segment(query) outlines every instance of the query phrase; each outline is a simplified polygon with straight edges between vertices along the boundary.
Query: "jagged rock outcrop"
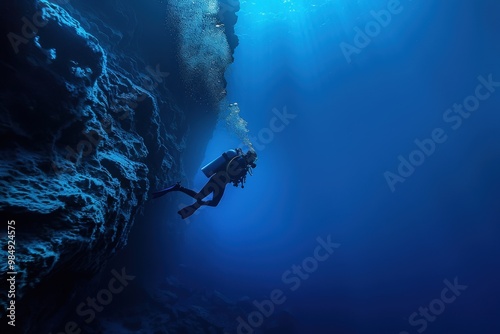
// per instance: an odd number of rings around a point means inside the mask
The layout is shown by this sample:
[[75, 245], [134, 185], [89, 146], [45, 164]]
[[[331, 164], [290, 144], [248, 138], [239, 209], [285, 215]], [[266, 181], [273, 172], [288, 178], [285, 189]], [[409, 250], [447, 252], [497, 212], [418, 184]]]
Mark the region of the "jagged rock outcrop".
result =
[[[63, 317], [58, 311], [74, 294], [75, 289], [84, 285], [127, 243], [128, 234], [151, 189], [181, 178], [195, 167], [185, 168], [184, 160], [195, 164], [217, 120], [218, 103], [224, 98], [224, 73], [231, 60], [232, 50], [219, 27], [211, 26], [217, 16], [189, 23], [194, 32], [201, 23], [207, 36], [217, 36], [218, 63], [210, 63], [215, 70], [208, 81], [199, 70], [202, 61], [186, 73], [186, 62], [191, 51], [184, 43], [186, 31], [179, 29], [182, 20], [190, 20], [189, 13], [174, 13], [170, 3], [153, 2], [149, 9], [143, 2], [106, 0], [33, 1], [4, 1], [0, 6], [2, 41], [0, 101], [0, 209], [3, 219], [16, 220], [16, 255], [18, 316], [22, 318], [22, 331], [37, 333], [48, 328], [45, 324]], [[5, 228], [0, 239], [2, 259], [7, 258]], [[6, 281], [7, 263], [1, 260], [0, 279]], [[2, 290], [1, 301], [3, 311], [7, 304], [7, 294]], [[174, 16], [179, 20], [177, 26], [167, 19]], [[229, 30], [234, 48], [234, 31]], [[188, 156], [183, 155], [186, 149], [194, 153]], [[196, 138], [190, 135], [195, 129], [198, 133]], [[215, 79], [218, 83], [206, 85]]]

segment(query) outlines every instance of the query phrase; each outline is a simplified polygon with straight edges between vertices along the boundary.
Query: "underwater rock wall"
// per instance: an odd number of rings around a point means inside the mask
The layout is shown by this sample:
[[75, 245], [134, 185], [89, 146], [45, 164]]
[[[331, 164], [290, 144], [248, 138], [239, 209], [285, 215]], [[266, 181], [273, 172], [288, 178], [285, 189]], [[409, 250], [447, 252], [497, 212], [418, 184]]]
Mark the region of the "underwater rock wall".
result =
[[[231, 0], [233, 12], [214, 1], [201, 1], [199, 6], [179, 6], [184, 1], [158, 2], [75, 0], [33, 1], [4, 1], [0, 6], [2, 40], [0, 106], [0, 209], [3, 219], [16, 221], [16, 300], [24, 332], [40, 332], [46, 322], [57, 320], [62, 306], [74, 295], [73, 291], [87, 282], [100, 271], [116, 252], [126, 245], [129, 231], [152, 189], [189, 176], [204, 156], [200, 155], [213, 131], [225, 87], [224, 72], [231, 61], [233, 49], [237, 44], [232, 27], [227, 38], [219, 22], [217, 9], [224, 8], [223, 18], [235, 20], [236, 2]], [[7, 259], [5, 227], [1, 232], [1, 257]], [[1, 261], [0, 280], [6, 280], [7, 262]], [[1, 291], [2, 312], [8, 304], [6, 290]]]

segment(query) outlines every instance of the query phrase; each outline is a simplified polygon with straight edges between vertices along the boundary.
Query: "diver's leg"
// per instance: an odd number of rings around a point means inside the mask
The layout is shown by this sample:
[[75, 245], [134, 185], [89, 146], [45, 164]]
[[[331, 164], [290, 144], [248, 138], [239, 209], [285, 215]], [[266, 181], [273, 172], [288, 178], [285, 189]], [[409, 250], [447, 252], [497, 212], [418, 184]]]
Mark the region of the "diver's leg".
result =
[[191, 197], [196, 199], [196, 196], [199, 194], [193, 190], [186, 188], [181, 186], [180, 188], [176, 189], [176, 191], [179, 191], [184, 193]]
[[206, 202], [202, 200], [204, 198], [214, 191], [216, 187], [214, 180], [214, 177], [211, 177], [205, 186], [197, 193], [191, 190], [184, 188], [186, 190], [184, 191], [180, 189], [178, 191], [182, 191], [197, 200], [194, 204], [185, 207], [178, 211], [182, 218], [183, 219], [187, 218], [194, 214], [203, 204], [204, 206]]
[[152, 193], [152, 197], [153, 199], [158, 198], [170, 192], [178, 190], [181, 188], [180, 183], [181, 182], [177, 182], [174, 186], [169, 187], [159, 191], [155, 192]]
[[212, 207], [216, 207], [219, 203], [223, 196], [225, 190], [225, 186], [219, 188], [218, 191], [214, 191], [213, 197], [211, 200], [205, 201], [202, 202], [203, 205], [211, 206]]
[[224, 171], [218, 173], [212, 177], [212, 181], [214, 185], [212, 188], [212, 192], [213, 194], [212, 199], [207, 201], [203, 201], [203, 205], [205, 205], [215, 207], [218, 205], [224, 193], [226, 185], [230, 182], [230, 178], [228, 174]]
[[198, 192], [194, 198], [199, 201], [206, 197], [211, 193], [216, 193], [220, 187], [218, 184], [217, 179], [217, 174], [213, 176], [212, 176], [202, 189]]
[[184, 187], [180, 185], [180, 182], [177, 182], [176, 185], [169, 187], [157, 192], [152, 193], [152, 198], [158, 198], [170, 192], [177, 191], [179, 191], [184, 193], [191, 197], [196, 199], [196, 196], [199, 194], [193, 190]]
[[223, 196], [225, 189], [225, 185], [214, 191], [214, 194], [212, 199], [207, 201], [199, 200], [193, 204], [185, 207], [177, 212], [182, 216], [183, 220], [184, 219], [190, 216], [195, 213], [197, 209], [204, 205], [214, 207], [216, 207], [219, 203]]
[[203, 205], [202, 202], [203, 201], [198, 201], [193, 204], [185, 207], [177, 212], [180, 214], [182, 219], [184, 219], [190, 216], [195, 213], [197, 209], [198, 209]]
[[197, 200], [194, 204], [187, 206], [177, 212], [181, 215], [182, 219], [189, 217], [197, 211], [200, 207], [204, 205], [214, 207], [216, 207], [219, 203], [224, 193], [224, 188], [222, 188], [217, 194], [216, 196], [214, 192], [214, 196], [211, 200], [205, 201], [201, 200]]

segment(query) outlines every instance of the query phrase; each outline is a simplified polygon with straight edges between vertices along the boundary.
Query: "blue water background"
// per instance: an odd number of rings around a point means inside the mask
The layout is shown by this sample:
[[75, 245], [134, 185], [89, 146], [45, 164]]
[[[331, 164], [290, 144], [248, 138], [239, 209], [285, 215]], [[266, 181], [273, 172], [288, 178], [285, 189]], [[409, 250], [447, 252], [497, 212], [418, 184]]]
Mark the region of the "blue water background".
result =
[[[234, 62], [228, 72], [228, 102], [238, 102], [253, 137], [268, 129], [277, 109], [295, 115], [284, 129], [258, 142], [259, 165], [243, 190], [229, 186], [218, 208], [204, 208], [189, 220], [179, 254], [180, 268], [177, 274], [190, 286], [218, 290], [231, 296], [248, 296], [253, 300], [268, 299], [272, 289], [282, 289], [287, 299], [275, 312], [289, 311], [298, 321], [299, 333], [416, 333], [420, 326], [411, 326], [408, 321], [411, 314], [440, 296], [445, 279], [468, 286], [426, 329], [425, 333], [500, 333], [498, 319], [500, 288], [500, 89], [492, 94], [455, 130], [442, 119], [446, 110], [475, 92], [479, 75], [500, 81], [499, 2], [492, 0], [470, 1], [401, 1], [402, 10], [348, 63], [340, 48], [340, 42], [354, 44], [355, 30], [374, 20], [370, 12], [388, 8], [388, 1], [299, 1], [257, 0], [242, 2], [236, 31], [240, 38]], [[435, 128], [442, 128], [447, 138], [403, 183], [397, 183], [393, 193], [383, 174], [388, 171], [397, 173], [400, 155], [407, 158], [417, 147], [414, 141], [429, 138]], [[283, 273], [312, 255], [320, 237], [326, 240], [328, 236], [341, 246], [293, 291], [282, 280]], [[220, 124], [206, 152], [204, 162], [208, 162], [227, 149], [238, 146], [240, 142]], [[201, 188], [207, 179], [200, 172], [190, 185]], [[191, 199], [176, 193], [176, 200], [189, 204]]]

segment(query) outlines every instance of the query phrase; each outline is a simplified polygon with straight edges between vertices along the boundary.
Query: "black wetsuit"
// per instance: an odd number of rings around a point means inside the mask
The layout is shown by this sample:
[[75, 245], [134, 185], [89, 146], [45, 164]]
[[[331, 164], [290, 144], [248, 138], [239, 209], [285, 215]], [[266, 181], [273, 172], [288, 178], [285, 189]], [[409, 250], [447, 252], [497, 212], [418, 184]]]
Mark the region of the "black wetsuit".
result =
[[[211, 176], [206, 185], [198, 192], [181, 186], [171, 190], [176, 191], [180, 191], [188, 195], [196, 200], [195, 203], [182, 209], [178, 213], [184, 218], [186, 218], [193, 214], [197, 209], [203, 205], [211, 206], [214, 207], [218, 205], [224, 193], [226, 185], [230, 183], [237, 185], [244, 180], [247, 172], [247, 163], [245, 158], [241, 155], [230, 160], [224, 169]], [[213, 194], [212, 199], [207, 201], [202, 200], [211, 194]]]

